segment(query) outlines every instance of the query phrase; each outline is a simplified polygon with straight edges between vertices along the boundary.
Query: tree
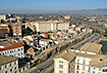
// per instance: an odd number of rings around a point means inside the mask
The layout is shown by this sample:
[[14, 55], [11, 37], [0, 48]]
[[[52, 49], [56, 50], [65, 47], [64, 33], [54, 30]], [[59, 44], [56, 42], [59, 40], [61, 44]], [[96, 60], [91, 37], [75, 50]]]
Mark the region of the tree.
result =
[[107, 34], [107, 29], [105, 29], [105, 34]]
[[95, 32], [100, 34], [100, 30], [96, 29]]

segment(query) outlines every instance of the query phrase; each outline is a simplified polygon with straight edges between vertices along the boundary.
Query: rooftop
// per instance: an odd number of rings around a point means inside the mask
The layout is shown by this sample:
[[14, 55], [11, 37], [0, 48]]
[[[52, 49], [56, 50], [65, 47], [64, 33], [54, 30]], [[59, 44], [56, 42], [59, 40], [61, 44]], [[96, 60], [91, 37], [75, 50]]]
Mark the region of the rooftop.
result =
[[76, 28], [83, 28], [85, 27], [81, 25]]
[[5, 63], [11, 62], [19, 59], [14, 57], [8, 56], [6, 57], [0, 57], [0, 65], [7, 64]]
[[7, 41], [3, 41], [5, 42], [0, 42], [0, 46], [9, 47], [13, 45]]
[[66, 51], [68, 52], [63, 52], [56, 57], [57, 58], [62, 58], [70, 62], [71, 61], [76, 57], [76, 54], [69, 50]]
[[75, 51], [76, 56], [89, 58], [94, 58], [96, 55], [84, 53], [79, 53], [81, 52], [77, 53]]
[[17, 43], [12, 44], [12, 46], [4, 48], [1, 48], [0, 51], [3, 51], [12, 49], [24, 46], [19, 42]]
[[90, 66], [100, 68], [107, 66], [107, 55], [99, 55], [95, 57], [95, 59], [94, 57], [90, 63]]
[[0, 26], [9, 26], [6, 24], [0, 24]]
[[81, 47], [80, 50], [80, 51], [91, 52], [98, 54], [101, 50], [102, 45], [94, 43], [87, 43]]
[[[44, 24], [55, 23], [61, 24], [64, 23], [69, 23], [67, 22], [62, 22], [50, 21], [38, 21], [35, 23]], [[34, 23], [36, 22], [32, 22], [30, 23]]]
[[40, 41], [48, 42], [50, 40], [46, 39], [41, 39]]

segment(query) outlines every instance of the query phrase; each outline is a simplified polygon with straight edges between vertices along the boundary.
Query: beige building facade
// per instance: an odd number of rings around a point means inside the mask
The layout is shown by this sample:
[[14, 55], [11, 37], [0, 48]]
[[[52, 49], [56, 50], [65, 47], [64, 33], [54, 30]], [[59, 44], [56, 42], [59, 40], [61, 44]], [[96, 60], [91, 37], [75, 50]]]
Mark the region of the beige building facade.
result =
[[[107, 56], [101, 56], [100, 54], [102, 45], [94, 43], [86, 43], [85, 45], [80, 48], [80, 50], [76, 50], [72, 49], [73, 50], [68, 50], [68, 52], [66, 53], [61, 53], [61, 54], [57, 56], [58, 57], [54, 59], [54, 73], [107, 73]], [[69, 57], [69, 62], [68, 60]], [[61, 65], [63, 66], [60, 66]], [[66, 67], [63, 67], [64, 66]]]
[[18, 69], [19, 65], [18, 67], [18, 58], [10, 57], [12, 56], [8, 56], [6, 57], [1, 57], [0, 60], [0, 73], [17, 73]]
[[76, 57], [77, 56], [73, 53], [71, 52], [73, 51], [65, 51], [65, 52], [57, 56], [54, 60], [54, 73], [74, 73], [74, 69], [75, 65], [74, 66], [74, 61]]
[[65, 30], [69, 29], [69, 23], [65, 22], [61, 22], [49, 21], [40, 21], [36, 22], [31, 22], [28, 24], [36, 27], [36, 31], [39, 32], [45, 32], [59, 30]]

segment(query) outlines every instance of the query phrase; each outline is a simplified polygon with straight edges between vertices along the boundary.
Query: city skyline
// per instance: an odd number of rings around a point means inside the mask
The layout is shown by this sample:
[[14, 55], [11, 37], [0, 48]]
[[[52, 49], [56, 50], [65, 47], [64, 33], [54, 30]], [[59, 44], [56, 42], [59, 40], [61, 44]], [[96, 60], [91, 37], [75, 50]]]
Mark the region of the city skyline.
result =
[[65, 1], [67, 0], [57, 0], [59, 1], [55, 0], [44, 0], [46, 1], [40, 0], [1, 0], [0, 3], [0, 13], [9, 13], [7, 12], [12, 13], [12, 12], [15, 13], [29, 13], [34, 12], [32, 13], [38, 12], [38, 13], [43, 11], [46, 12], [52, 12], [54, 11], [65, 10], [63, 11], [68, 10], [75, 10], [90, 9], [94, 9], [103, 8], [107, 8], [107, 1], [105, 0], [98, 0], [100, 1], [96, 0], [80, 0], [76, 1], [72, 0], [73, 1], [69, 0]]

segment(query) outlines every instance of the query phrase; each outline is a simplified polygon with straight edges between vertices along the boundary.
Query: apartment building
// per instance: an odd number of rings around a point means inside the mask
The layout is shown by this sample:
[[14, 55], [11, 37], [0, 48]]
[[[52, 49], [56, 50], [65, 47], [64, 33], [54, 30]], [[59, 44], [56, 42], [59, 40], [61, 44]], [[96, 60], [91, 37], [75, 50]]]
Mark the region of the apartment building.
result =
[[17, 43], [15, 43], [8, 47], [0, 48], [0, 54], [6, 56], [11, 56], [20, 58], [24, 58], [24, 46], [19, 42]]
[[18, 37], [22, 36], [22, 28], [21, 23], [17, 23], [12, 26], [13, 32], [13, 36]]
[[[65, 67], [60, 69], [59, 66], [60, 62], [58, 61], [60, 61], [60, 57], [59, 56], [57, 60], [55, 57], [54, 62], [55, 65], [54, 66], [55, 71], [54, 69], [54, 73], [99, 73], [97, 72], [93, 72], [93, 66], [95, 68], [97, 64], [96, 65], [97, 62], [95, 63], [95, 61], [93, 63], [93, 60], [97, 60], [96, 61], [98, 60], [96, 59], [97, 55], [100, 55], [101, 51], [101, 49], [102, 45], [94, 43], [87, 43], [81, 47], [80, 50], [76, 50], [72, 49], [67, 51], [69, 52], [60, 54], [61, 57], [65, 60], [68, 58], [72, 60], [71, 63], [71, 67], [72, 65], [74, 69], [71, 68], [68, 63], [70, 62], [64, 64], [65, 66], [69, 66], [67, 67]], [[107, 65], [106, 66], [107, 63], [101, 62], [105, 64], [100, 64], [98, 61], [99, 64], [102, 65], [103, 65], [103, 67], [101, 66], [102, 67], [101, 72], [103, 68], [104, 71], [106, 71]], [[67, 71], [70, 70], [74, 70], [70, 72]], [[71, 58], [74, 57], [74, 53], [75, 54], [75, 58]], [[103, 59], [98, 58], [101, 60]], [[58, 71], [61, 70], [61, 72]], [[70, 51], [70, 55], [69, 53]], [[104, 58], [106, 58], [105, 56]]]
[[90, 73], [107, 73], [107, 55], [97, 55], [97, 56], [93, 58], [90, 64]]
[[0, 73], [17, 73], [19, 65], [18, 67], [18, 58], [13, 57], [9, 56], [5, 57], [4, 56], [0, 56]]
[[8, 25], [6, 24], [0, 24], [0, 36], [2, 37], [6, 37], [9, 32], [10, 34], [10, 29]]
[[2, 20], [6, 20], [6, 15], [0, 15], [0, 22]]
[[49, 21], [39, 21], [37, 22], [30, 22], [29, 25], [34, 26], [36, 27], [36, 31], [39, 32], [40, 31], [41, 32], [45, 32], [59, 30], [65, 30], [69, 29], [69, 23], [65, 22], [61, 22]]
[[69, 28], [69, 23], [65, 22], [58, 22], [56, 28], [57, 26], [57, 30], [68, 30]]
[[84, 53], [82, 52], [78, 52], [77, 54], [77, 51], [75, 52], [77, 56], [76, 55], [75, 64], [75, 73], [90, 73], [90, 69], [89, 65], [91, 61], [95, 56], [96, 55]]
[[74, 61], [76, 57], [75, 53], [74, 53], [71, 51], [66, 51], [57, 56], [54, 60], [54, 73], [74, 73], [75, 69], [74, 71], [75, 65]]
[[96, 55], [101, 53], [101, 49], [102, 45], [94, 43], [87, 43], [81, 47], [79, 51], [77, 49], [75, 52], [77, 56], [75, 62], [75, 73], [90, 73], [90, 66], [89, 65], [92, 60]]

